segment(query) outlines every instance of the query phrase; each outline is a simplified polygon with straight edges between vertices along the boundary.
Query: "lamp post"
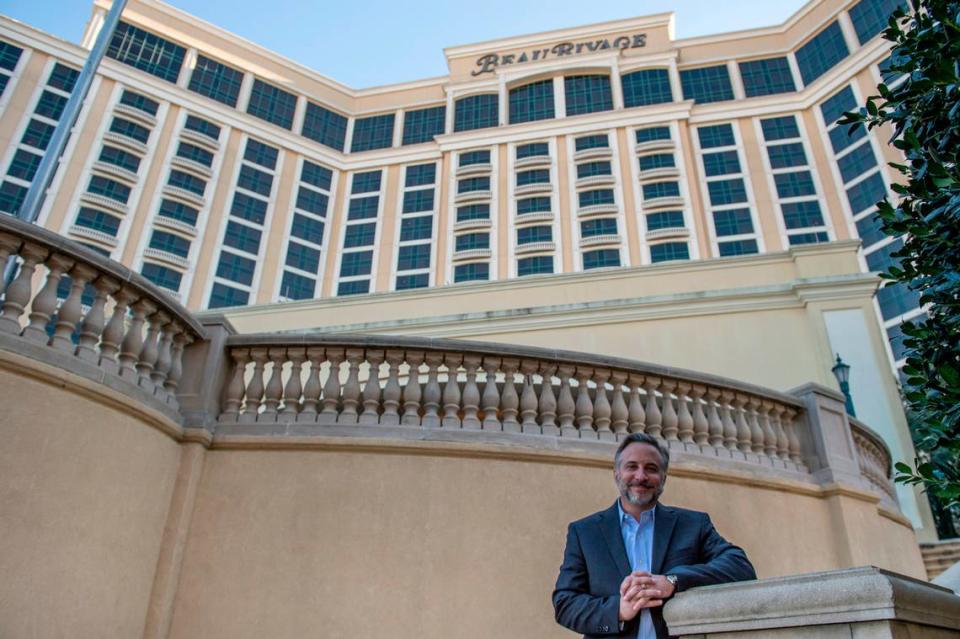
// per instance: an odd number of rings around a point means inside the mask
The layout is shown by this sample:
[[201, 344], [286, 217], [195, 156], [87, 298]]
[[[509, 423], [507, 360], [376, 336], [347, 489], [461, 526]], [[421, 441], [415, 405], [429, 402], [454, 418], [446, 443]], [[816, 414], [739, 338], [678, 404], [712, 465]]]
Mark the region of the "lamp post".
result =
[[856, 415], [852, 399], [849, 389], [849, 378], [850, 366], [843, 362], [838, 353], [835, 364], [831, 369], [838, 382], [845, 399], [846, 412], [851, 416], [856, 417]]

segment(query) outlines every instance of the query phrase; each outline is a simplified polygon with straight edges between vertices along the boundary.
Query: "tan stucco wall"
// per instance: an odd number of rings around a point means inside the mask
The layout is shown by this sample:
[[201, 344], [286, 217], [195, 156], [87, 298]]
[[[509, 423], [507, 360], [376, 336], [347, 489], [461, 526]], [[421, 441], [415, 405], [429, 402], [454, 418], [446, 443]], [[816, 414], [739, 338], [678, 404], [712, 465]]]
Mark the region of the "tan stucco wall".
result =
[[180, 451], [179, 444], [134, 416], [93, 399], [0, 368], [0, 529], [0, 636], [5, 638], [100, 637], [139, 637], [142, 631]]
[[[209, 452], [199, 492], [170, 637], [313, 637], [319, 628], [327, 637], [376, 636], [386, 632], [392, 637], [569, 637], [554, 624], [550, 596], [561, 559], [567, 523], [611, 504], [615, 494], [609, 468], [504, 459], [404, 455], [344, 449], [338, 450], [217, 450]], [[849, 566], [831, 502], [841, 498], [846, 508], [873, 512], [853, 534], [869, 542], [871, 563], [919, 577], [924, 569], [910, 529], [877, 515], [876, 505], [847, 497], [827, 498], [696, 477], [696, 468], [678, 468], [666, 487], [665, 503], [710, 511], [720, 532], [746, 549], [763, 577]]]

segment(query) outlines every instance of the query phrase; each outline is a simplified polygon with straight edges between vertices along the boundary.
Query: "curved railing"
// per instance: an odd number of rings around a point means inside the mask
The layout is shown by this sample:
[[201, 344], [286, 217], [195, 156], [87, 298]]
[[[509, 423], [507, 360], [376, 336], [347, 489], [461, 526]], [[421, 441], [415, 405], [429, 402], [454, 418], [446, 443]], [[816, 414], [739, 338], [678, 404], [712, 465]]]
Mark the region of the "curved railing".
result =
[[853, 418], [849, 418], [853, 440], [857, 450], [860, 470], [861, 474], [874, 489], [889, 499], [892, 504], [896, 505], [898, 501], [892, 478], [892, 459], [888, 448], [881, 438], [871, 429], [862, 422]]
[[9, 257], [18, 258], [16, 275], [9, 284], [1, 282], [0, 334], [19, 336], [25, 341], [97, 367], [105, 373], [126, 380], [175, 409], [178, 405], [176, 395], [182, 372], [182, 352], [191, 343], [205, 337], [203, 326], [185, 308], [140, 275], [82, 245], [45, 229], [6, 215], [0, 215], [0, 264], [7, 264]]
[[717, 377], [628, 360], [564, 351], [453, 340], [390, 336], [268, 334], [232, 336], [226, 341], [233, 366], [218, 420], [220, 424], [281, 422], [399, 426], [515, 433], [611, 442], [630, 432], [647, 432], [689, 451], [754, 462], [783, 469], [805, 471], [796, 418], [803, 404], [791, 396]]

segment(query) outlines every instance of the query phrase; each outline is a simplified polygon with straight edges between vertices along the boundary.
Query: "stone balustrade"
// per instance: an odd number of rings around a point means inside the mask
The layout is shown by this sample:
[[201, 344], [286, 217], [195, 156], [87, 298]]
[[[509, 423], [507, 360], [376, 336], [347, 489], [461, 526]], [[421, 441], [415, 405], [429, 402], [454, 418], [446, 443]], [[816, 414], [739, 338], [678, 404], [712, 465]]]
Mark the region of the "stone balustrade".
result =
[[182, 360], [184, 349], [193, 342], [204, 338], [204, 328], [187, 310], [140, 275], [77, 243], [42, 228], [5, 215], [0, 215], [0, 263], [6, 264], [10, 257], [16, 257], [18, 264], [16, 274], [10, 282], [0, 282], [0, 335], [14, 336], [30, 344], [47, 348], [97, 368], [104, 373], [127, 381], [174, 409], [178, 409], [177, 392], [183, 371]]
[[884, 500], [894, 507], [898, 504], [898, 500], [892, 479], [892, 461], [888, 448], [880, 437], [862, 422], [853, 418], [849, 418], [853, 440], [856, 447], [861, 475], [877, 492], [884, 496]]
[[462, 341], [401, 337], [290, 335], [235, 335], [226, 340], [232, 365], [218, 421], [221, 425], [288, 422], [325, 425], [342, 424], [500, 432], [612, 442], [632, 432], [644, 432], [663, 438], [672, 448], [801, 472], [806, 471], [797, 418], [803, 406], [795, 397], [716, 377], [631, 361], [571, 352]]

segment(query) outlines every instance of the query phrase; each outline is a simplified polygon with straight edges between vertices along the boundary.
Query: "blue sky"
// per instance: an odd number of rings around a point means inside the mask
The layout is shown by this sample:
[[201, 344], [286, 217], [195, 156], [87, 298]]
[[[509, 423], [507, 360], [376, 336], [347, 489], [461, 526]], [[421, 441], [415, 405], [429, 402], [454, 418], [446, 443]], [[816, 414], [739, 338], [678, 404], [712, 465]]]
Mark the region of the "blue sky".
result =
[[[616, 19], [672, 11], [676, 12], [676, 36], [682, 38], [780, 24], [804, 4], [802, 0], [769, 0], [762, 2], [739, 0], [660, 0], [628, 1], [552, 0], [548, 3], [519, 0], [486, 0], [482, 2], [442, 2], [433, 0], [411, 3], [394, 0], [365, 0], [361, 2], [311, 2], [307, 0], [171, 0], [172, 5], [288, 57], [352, 87], [359, 88], [445, 75], [444, 47]], [[0, 12], [70, 41], [79, 41], [93, 4], [88, 0], [0, 0]]]

